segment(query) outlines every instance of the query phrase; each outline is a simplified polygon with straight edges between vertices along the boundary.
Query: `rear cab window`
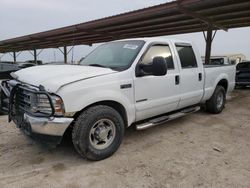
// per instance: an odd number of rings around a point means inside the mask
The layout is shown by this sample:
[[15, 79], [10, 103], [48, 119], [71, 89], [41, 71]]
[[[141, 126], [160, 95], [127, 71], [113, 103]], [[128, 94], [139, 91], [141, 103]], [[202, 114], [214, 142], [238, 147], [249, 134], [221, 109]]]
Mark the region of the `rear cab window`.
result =
[[198, 67], [197, 62], [195, 55], [195, 54], [191, 45], [190, 44], [182, 43], [184, 44], [180, 43], [181, 44], [177, 43], [175, 45], [178, 53], [181, 65], [181, 66], [183, 69], [190, 68], [196, 68]]

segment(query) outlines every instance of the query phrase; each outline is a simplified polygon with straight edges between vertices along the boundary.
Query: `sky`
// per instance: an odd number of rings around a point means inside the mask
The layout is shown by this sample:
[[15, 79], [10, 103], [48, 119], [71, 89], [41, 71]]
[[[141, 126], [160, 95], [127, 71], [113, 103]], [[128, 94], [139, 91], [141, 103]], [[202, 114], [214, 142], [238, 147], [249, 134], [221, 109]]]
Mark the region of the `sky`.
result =
[[[97, 19], [134, 10], [167, 2], [166, 0], [101, 0], [50, 0], [0, 0], [0, 40], [2, 40], [52, 29]], [[228, 54], [243, 53], [247, 59], [250, 59], [250, 27], [245, 28], [231, 29], [227, 32], [223, 31], [218, 31], [213, 42], [212, 50], [212, 54], [218, 55], [223, 54]], [[202, 32], [198, 33], [177, 35], [172, 35], [168, 37], [192, 41], [195, 43], [202, 56], [205, 52], [205, 42]], [[56, 61], [63, 61], [63, 54], [57, 49], [44, 49], [37, 58], [45, 62]], [[93, 45], [92, 47], [86, 46], [76, 46], [71, 52], [68, 57], [69, 60], [79, 60], [80, 58], [85, 56], [97, 46]], [[26, 51], [18, 55], [17, 60], [22, 61], [33, 59], [32, 55]], [[0, 54], [0, 60], [13, 60], [10, 54]]]

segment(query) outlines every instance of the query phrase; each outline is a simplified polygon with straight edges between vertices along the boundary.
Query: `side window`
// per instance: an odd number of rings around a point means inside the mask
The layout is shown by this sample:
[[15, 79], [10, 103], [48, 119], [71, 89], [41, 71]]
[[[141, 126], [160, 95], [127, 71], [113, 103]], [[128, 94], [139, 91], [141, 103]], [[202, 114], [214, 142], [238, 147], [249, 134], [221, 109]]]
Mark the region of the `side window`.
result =
[[239, 69], [250, 69], [250, 63], [246, 63], [248, 62], [244, 63], [239, 63], [236, 68]]
[[197, 63], [195, 55], [193, 50], [191, 46], [181, 45], [176, 44], [176, 48], [178, 52], [178, 53], [181, 63], [182, 68], [195, 68], [197, 67]]
[[144, 64], [148, 64], [152, 63], [154, 57], [159, 56], [161, 56], [165, 58], [166, 60], [168, 69], [174, 69], [174, 65], [172, 56], [171, 51], [168, 45], [154, 45], [150, 47], [149, 50], [148, 50], [143, 58], [142, 63]]

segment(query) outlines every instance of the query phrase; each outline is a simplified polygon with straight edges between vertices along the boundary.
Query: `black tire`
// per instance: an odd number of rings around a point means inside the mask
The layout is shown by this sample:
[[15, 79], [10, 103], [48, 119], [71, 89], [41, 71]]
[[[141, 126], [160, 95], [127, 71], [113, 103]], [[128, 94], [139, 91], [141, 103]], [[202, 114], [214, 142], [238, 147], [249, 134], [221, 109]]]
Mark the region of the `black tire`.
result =
[[[225, 106], [226, 98], [226, 92], [224, 88], [225, 87], [220, 86], [216, 86], [215, 90], [211, 98], [207, 101], [206, 102], [206, 108], [207, 112], [215, 114], [217, 114], [221, 113]], [[222, 101], [223, 102], [219, 103], [218, 99], [221, 95], [223, 98], [222, 97]]]
[[[104, 159], [112, 155], [119, 147], [122, 141], [124, 134], [124, 123], [123, 119], [119, 113], [114, 109], [108, 106], [102, 105], [98, 105], [89, 108], [80, 115], [77, 119], [73, 128], [72, 135], [72, 140], [75, 148], [80, 155], [89, 160], [95, 160], [95, 161]], [[102, 149], [96, 149], [91, 143], [91, 131], [96, 122], [101, 121], [103, 119], [107, 119], [112, 122], [115, 127], [115, 135], [112, 141], [106, 148]]]

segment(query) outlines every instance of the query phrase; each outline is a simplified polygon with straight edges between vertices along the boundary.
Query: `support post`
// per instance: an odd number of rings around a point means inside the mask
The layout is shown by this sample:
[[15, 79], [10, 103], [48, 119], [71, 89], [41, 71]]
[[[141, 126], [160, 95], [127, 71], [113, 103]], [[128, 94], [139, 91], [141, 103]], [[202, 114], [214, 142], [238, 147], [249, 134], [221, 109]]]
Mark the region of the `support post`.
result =
[[37, 51], [38, 50], [34, 49], [34, 63], [37, 64]]
[[13, 54], [13, 58], [15, 64], [16, 62], [16, 52], [14, 50]]
[[68, 52], [67, 51], [67, 47], [65, 45], [63, 48], [64, 59], [64, 63], [67, 64], [67, 56]]
[[205, 60], [205, 64], [209, 64], [210, 60], [211, 53], [212, 39], [213, 41], [212, 36], [213, 31], [211, 26], [210, 25], [207, 31], [206, 41], [206, 45]]

